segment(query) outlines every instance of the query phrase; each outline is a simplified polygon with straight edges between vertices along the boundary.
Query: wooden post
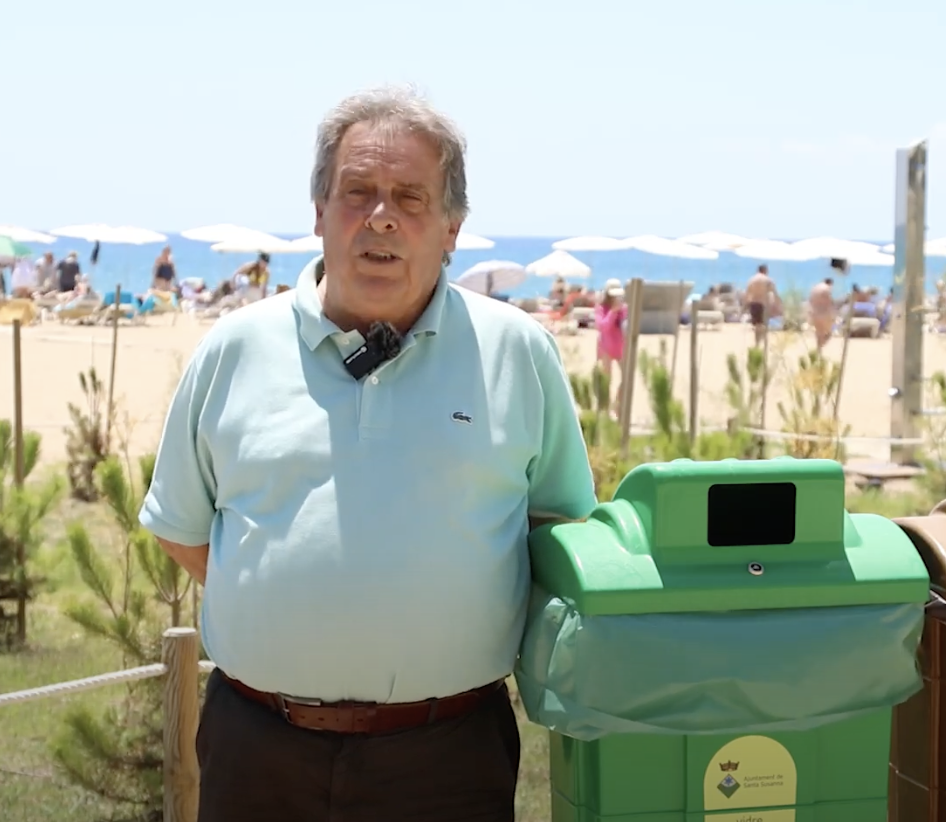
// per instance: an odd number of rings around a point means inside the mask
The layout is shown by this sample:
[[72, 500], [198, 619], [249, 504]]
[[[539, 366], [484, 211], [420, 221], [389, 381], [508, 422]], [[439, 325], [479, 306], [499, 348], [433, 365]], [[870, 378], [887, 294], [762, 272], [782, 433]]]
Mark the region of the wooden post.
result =
[[635, 277], [626, 287], [625, 291], [628, 308], [628, 320], [622, 364], [622, 378], [619, 420], [621, 429], [621, 454], [626, 457], [632, 416], [632, 408], [639, 340], [642, 304], [643, 280]]
[[[682, 279], [679, 284], [679, 299], [673, 337], [672, 357], [670, 373], [670, 388], [672, 397], [675, 392], [675, 378], [678, 354], [680, 327], [681, 326], [680, 319], [685, 303], [685, 284]], [[694, 307], [696, 302], [691, 302], [691, 326], [695, 319], [696, 312]]]
[[199, 771], [196, 752], [196, 738], [199, 716], [198, 680], [199, 674], [199, 644], [197, 630], [186, 627], [169, 628], [164, 632], [162, 660], [167, 667], [164, 692], [164, 787], [163, 822], [197, 822], [199, 787]]
[[838, 380], [834, 400], [832, 418], [835, 429], [835, 459], [840, 459], [841, 444], [842, 440], [840, 426], [840, 405], [843, 383], [854, 316], [854, 290], [852, 286], [849, 298], [847, 313], [843, 325], [843, 335], [841, 356], [838, 373]]
[[698, 329], [697, 312], [692, 310], [690, 327], [691, 335], [690, 341], [689, 414], [689, 437], [691, 445], [695, 442], [697, 436], [699, 383]]
[[[760, 431], [766, 431], [767, 394], [770, 376], [769, 371], [769, 328], [770, 314], [769, 309], [770, 301], [766, 300], [763, 310], [763, 322], [764, 326], [763, 339], [762, 389], [762, 394], [760, 400], [760, 410], [759, 427]], [[757, 459], [765, 459], [766, 438], [763, 433], [758, 436], [758, 444]]]
[[115, 302], [113, 306], [112, 324], [113, 328], [111, 358], [107, 404], [106, 435], [105, 447], [106, 453], [110, 453], [110, 437], [114, 412], [113, 398], [114, 392], [118, 338], [118, 330], [120, 311], [121, 286], [117, 283], [115, 291]]
[[[14, 452], [14, 481], [17, 488], [22, 488], [25, 480], [25, 464], [22, 397], [21, 320], [13, 319], [13, 365], [14, 387], [14, 418], [13, 422]], [[27, 590], [25, 585], [25, 547], [21, 541], [17, 541], [16, 550], [17, 572], [24, 581], [18, 588], [17, 597], [16, 637], [18, 645], [25, 643], [27, 630], [26, 617]]]

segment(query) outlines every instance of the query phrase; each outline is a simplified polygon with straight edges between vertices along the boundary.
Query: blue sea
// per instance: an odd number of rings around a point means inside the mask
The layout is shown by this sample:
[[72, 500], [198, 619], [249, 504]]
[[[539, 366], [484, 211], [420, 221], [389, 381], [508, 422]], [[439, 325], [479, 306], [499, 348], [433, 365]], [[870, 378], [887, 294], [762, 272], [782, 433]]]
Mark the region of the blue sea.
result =
[[[651, 280], [694, 282], [693, 292], [702, 293], [715, 283], [730, 282], [741, 288], [761, 261], [745, 259], [723, 251], [715, 261], [696, 261], [657, 256], [635, 251], [612, 252], [576, 252], [572, 254], [592, 268], [592, 276], [583, 282], [591, 288], [601, 288], [607, 279], [615, 277], [623, 281], [635, 277]], [[120, 283], [123, 290], [138, 294], [149, 288], [153, 263], [163, 244], [141, 246], [102, 244], [98, 264], [93, 271], [89, 266], [92, 243], [62, 238], [50, 246], [32, 245], [35, 254], [51, 249], [58, 259], [72, 249], [78, 252], [84, 272], [92, 274], [93, 285], [101, 294]], [[256, 255], [212, 252], [208, 243], [191, 241], [170, 233], [169, 238], [179, 277], [202, 277], [211, 287], [230, 276], [240, 265], [253, 259]], [[452, 280], [476, 263], [487, 260], [508, 260], [525, 265], [550, 253], [554, 242], [562, 237], [492, 237], [496, 244], [492, 249], [455, 252], [449, 271]], [[800, 289], [806, 294], [811, 287], [830, 273], [827, 259], [805, 262], [773, 262], [768, 265], [770, 272], [781, 291]], [[294, 286], [300, 270], [311, 257], [304, 254], [272, 254], [271, 261], [272, 283]], [[847, 284], [875, 285], [885, 294], [892, 282], [892, 270], [886, 267], [853, 267]], [[548, 294], [551, 283], [549, 278], [532, 277], [511, 293], [509, 297], [530, 297]], [[930, 258], [927, 262], [926, 291], [935, 294], [935, 282], [944, 272], [946, 260]], [[291, 240], [298, 235], [277, 235]]]

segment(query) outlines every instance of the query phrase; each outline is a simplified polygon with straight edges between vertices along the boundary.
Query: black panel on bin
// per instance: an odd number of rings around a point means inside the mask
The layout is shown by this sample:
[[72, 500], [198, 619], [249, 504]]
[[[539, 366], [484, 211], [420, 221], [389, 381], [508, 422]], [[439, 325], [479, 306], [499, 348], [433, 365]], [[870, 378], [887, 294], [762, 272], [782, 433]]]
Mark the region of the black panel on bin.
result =
[[710, 487], [708, 493], [707, 541], [713, 547], [761, 545], [785, 545], [793, 543], [795, 538], [797, 488], [794, 483], [779, 482], [775, 483], [751, 483], [715, 484]]

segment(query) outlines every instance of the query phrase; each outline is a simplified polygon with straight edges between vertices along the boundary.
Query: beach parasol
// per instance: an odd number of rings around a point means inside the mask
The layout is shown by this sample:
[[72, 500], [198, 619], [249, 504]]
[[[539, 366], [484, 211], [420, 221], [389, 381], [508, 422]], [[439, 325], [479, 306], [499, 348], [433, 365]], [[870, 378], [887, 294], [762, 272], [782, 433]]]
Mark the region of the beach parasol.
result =
[[314, 235], [310, 235], [290, 241], [289, 246], [283, 253], [319, 253], [323, 251], [323, 243], [322, 238]]
[[699, 246], [719, 251], [724, 250], [733, 250], [754, 241], [750, 238], [718, 231], [708, 231], [679, 237], [677, 241], [685, 244]]
[[50, 244], [56, 242], [56, 237], [46, 234], [21, 227], [8, 225], [0, 225], [0, 236], [6, 236], [13, 240], [23, 243], [31, 243]]
[[211, 251], [235, 253], [285, 253], [292, 250], [298, 251], [298, 248], [294, 249], [289, 241], [264, 232], [246, 229], [225, 240], [211, 246]]
[[879, 251], [864, 251], [844, 258], [850, 266], [893, 266], [895, 257], [889, 254], [884, 254]]
[[515, 262], [499, 260], [491, 260], [478, 263], [465, 271], [455, 280], [455, 284], [484, 295], [499, 292], [507, 291], [520, 285], [527, 279], [528, 274], [524, 266]]
[[587, 278], [591, 273], [591, 268], [564, 250], [555, 250], [550, 254], [531, 263], [526, 267], [526, 272], [531, 275], [548, 277], [560, 276], [566, 279], [573, 278]]
[[641, 236], [629, 238], [623, 241], [624, 248], [656, 255], [701, 260], [716, 260], [720, 254], [716, 251], [688, 244], [680, 241], [660, 237], [653, 235], [641, 235]]
[[798, 248], [793, 244], [776, 240], [758, 240], [735, 249], [733, 254], [744, 258], [770, 261], [799, 262], [810, 261], [819, 257], [812, 249]]
[[844, 240], [832, 237], [818, 237], [798, 241], [790, 245], [802, 252], [810, 254], [812, 259], [850, 259], [856, 256], [880, 252], [880, 245], [859, 241]]
[[579, 236], [557, 241], [552, 244], [553, 249], [570, 252], [574, 251], [581, 252], [614, 251], [626, 249], [623, 241], [615, 238], [599, 236]]
[[189, 229], [181, 232], [180, 237], [193, 241], [212, 243], [220, 243], [254, 230], [249, 228], [232, 224], [215, 224]]
[[[924, 255], [927, 257], [946, 257], [946, 238], [926, 241], [924, 245]], [[895, 244], [891, 243], [880, 248], [881, 252], [892, 254], [895, 252]], [[0, 227], [0, 233], [2, 233], [2, 227]]]
[[492, 248], [496, 245], [494, 241], [477, 235], [460, 232], [457, 237], [456, 244], [456, 250], [460, 251], [467, 250], [487, 250]]
[[51, 234], [58, 236], [94, 242], [117, 244], [142, 245], [165, 242], [168, 236], [147, 229], [128, 226], [121, 226], [115, 227], [104, 224], [85, 224], [68, 226], [53, 230]]
[[23, 243], [4, 235], [0, 237], [0, 258], [19, 258], [31, 256], [32, 252], [31, 249]]

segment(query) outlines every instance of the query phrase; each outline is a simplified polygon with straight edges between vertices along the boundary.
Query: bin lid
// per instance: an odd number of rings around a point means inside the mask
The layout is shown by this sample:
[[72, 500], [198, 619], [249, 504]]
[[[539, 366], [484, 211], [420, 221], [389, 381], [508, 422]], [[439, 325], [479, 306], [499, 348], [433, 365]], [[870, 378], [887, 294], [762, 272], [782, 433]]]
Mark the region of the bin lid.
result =
[[529, 535], [533, 580], [546, 591], [571, 601], [583, 614], [617, 614], [747, 610], [921, 602], [928, 599], [929, 580], [925, 565], [908, 536], [891, 520], [872, 514], [849, 514], [845, 509], [845, 480], [842, 466], [834, 461], [780, 457], [768, 460], [677, 461], [638, 466], [624, 478], [611, 502], [599, 504], [586, 522], [543, 526]]

